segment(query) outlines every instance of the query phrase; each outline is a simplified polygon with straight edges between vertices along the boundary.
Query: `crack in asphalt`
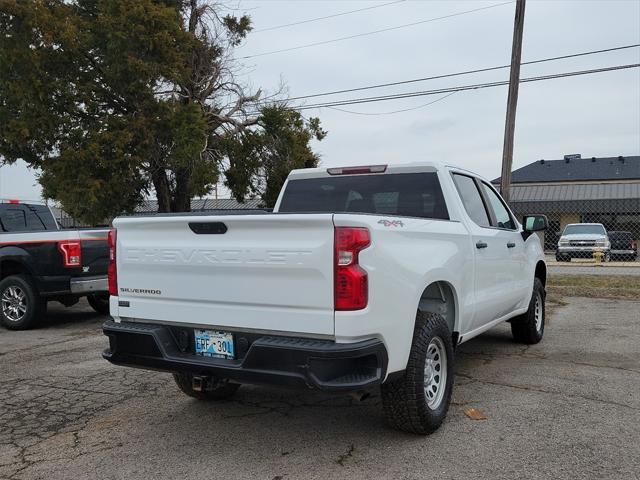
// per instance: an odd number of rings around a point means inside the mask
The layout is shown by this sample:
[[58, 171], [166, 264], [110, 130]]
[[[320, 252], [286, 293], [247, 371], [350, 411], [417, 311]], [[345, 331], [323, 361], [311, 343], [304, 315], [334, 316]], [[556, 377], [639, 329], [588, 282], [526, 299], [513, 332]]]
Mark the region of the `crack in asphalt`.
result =
[[636, 407], [626, 404], [609, 400], [602, 399], [595, 397], [553, 391], [531, 386], [513, 384], [481, 379], [465, 373], [460, 372], [456, 372], [457, 375], [479, 383], [490, 385], [500, 386], [522, 390], [531, 391], [541, 393], [585, 400], [626, 408], [635, 411], [639, 411]]
[[355, 448], [354, 444], [351, 444], [348, 449], [346, 453], [340, 455], [335, 461], [335, 463], [341, 466], [344, 466], [345, 461], [352, 457], [354, 452]]
[[559, 358], [553, 358], [543, 354], [513, 353], [499, 353], [499, 354], [481, 351], [479, 352], [467, 352], [459, 351], [456, 355], [485, 357], [484, 366], [496, 359], [502, 358], [515, 357], [561, 363], [578, 366], [586, 366], [596, 368], [610, 369], [633, 373], [636, 374], [640, 374], [640, 370], [617, 366], [597, 364], [575, 361]]

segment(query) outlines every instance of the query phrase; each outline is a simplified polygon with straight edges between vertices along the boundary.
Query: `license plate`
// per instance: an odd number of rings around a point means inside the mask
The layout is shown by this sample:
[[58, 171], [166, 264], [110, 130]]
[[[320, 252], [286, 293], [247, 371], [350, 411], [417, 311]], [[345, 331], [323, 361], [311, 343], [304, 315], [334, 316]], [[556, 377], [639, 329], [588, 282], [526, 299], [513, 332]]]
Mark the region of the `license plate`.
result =
[[231, 359], [235, 358], [233, 336], [231, 333], [208, 330], [194, 329], [195, 343], [195, 354], [202, 356], [220, 358], [226, 358]]

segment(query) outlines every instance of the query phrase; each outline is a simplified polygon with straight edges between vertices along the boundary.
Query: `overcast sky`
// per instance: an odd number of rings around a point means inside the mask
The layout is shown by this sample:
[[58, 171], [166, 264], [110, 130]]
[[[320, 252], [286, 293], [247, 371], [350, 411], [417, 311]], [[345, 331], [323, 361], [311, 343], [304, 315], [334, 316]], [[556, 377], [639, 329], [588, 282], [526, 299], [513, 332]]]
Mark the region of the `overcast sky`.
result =
[[[241, 60], [246, 81], [269, 91], [275, 90], [283, 79], [292, 97], [509, 64], [515, 2], [490, 9], [329, 44]], [[325, 166], [389, 163], [429, 160], [450, 162], [492, 178], [500, 174], [507, 86], [486, 89], [460, 92], [429, 106], [395, 114], [384, 113], [418, 107], [441, 97], [441, 95], [339, 107], [350, 111], [376, 115], [361, 115], [324, 108], [303, 111], [305, 116], [318, 116], [329, 133], [324, 141], [314, 144]], [[514, 169], [540, 159], [556, 159], [573, 152], [588, 156], [640, 155], [640, 68], [576, 77], [521, 84], [516, 123]], [[640, 43], [640, 1], [527, 1], [522, 56], [523, 62], [554, 56]], [[501, 3], [484, 1], [429, 1], [409, 0], [359, 12], [285, 28], [252, 32], [243, 46], [236, 51], [237, 58], [393, 27]], [[251, 15], [256, 30], [383, 4], [393, 1], [351, 1], [245, 0], [236, 5]], [[521, 78], [640, 62], [640, 48], [522, 67]], [[416, 91], [508, 79], [508, 69], [315, 99], [320, 101]], [[34, 174], [22, 165], [0, 167], [0, 197], [38, 198], [41, 193]]]

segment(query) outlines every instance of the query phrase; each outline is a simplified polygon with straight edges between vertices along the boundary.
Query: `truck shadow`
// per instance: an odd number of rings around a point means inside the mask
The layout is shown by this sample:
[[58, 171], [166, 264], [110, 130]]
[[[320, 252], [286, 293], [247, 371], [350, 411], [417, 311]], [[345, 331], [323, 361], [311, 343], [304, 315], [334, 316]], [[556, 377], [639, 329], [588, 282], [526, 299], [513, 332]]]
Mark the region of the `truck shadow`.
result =
[[[243, 385], [233, 399], [217, 402], [202, 402], [185, 397], [175, 389], [172, 396], [173, 382], [169, 380], [166, 393], [171, 397], [162, 406], [171, 410], [170, 418], [177, 421], [163, 427], [165, 434], [180, 435], [181, 441], [191, 443], [190, 432], [197, 430], [204, 424], [218, 425], [214, 430], [203, 429], [199, 442], [193, 444], [193, 448], [201, 450], [206, 443], [205, 450], [214, 446], [227, 450], [227, 446], [221, 443], [220, 428], [228, 429], [243, 439], [250, 438], [259, 444], [270, 443], [286, 432], [286, 441], [273, 443], [274, 454], [288, 455], [290, 451], [308, 448], [308, 444], [339, 438], [346, 448], [351, 444], [360, 445], [364, 442], [379, 442], [370, 439], [390, 438], [411, 444], [426, 441], [424, 437], [392, 430], [385, 424], [379, 389], [373, 390], [368, 398], [362, 401], [343, 394], [329, 394], [308, 390], [286, 390], [263, 386]], [[459, 347], [456, 357], [456, 384], [448, 417], [443, 427], [428, 438], [436, 438], [446, 431], [447, 425], [458, 422], [463, 418], [462, 407], [465, 403], [459, 400], [459, 386], [468, 383], [465, 375], [459, 376], [457, 372], [470, 371], [484, 366], [490, 359], [519, 352], [523, 345], [514, 344], [509, 331], [498, 328], [484, 334]], [[235, 454], [230, 450], [226, 454]]]
[[98, 324], [106, 321], [109, 317], [95, 312], [89, 305], [85, 299], [81, 299], [77, 304], [70, 307], [66, 307], [58, 302], [48, 302], [46, 315], [38, 321], [37, 329], [53, 329], [60, 327], [71, 325], [76, 325], [80, 326], [94, 323]]

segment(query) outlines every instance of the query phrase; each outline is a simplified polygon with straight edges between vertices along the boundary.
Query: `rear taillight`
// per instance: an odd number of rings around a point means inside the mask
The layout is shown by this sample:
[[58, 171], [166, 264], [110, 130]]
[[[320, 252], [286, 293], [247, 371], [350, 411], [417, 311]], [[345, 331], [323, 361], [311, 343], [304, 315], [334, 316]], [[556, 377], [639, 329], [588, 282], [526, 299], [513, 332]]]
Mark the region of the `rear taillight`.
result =
[[58, 248], [62, 255], [64, 267], [80, 267], [82, 263], [81, 252], [81, 243], [78, 241], [63, 241], [58, 243]]
[[334, 281], [334, 304], [335, 310], [357, 310], [365, 308], [368, 302], [368, 283], [367, 272], [359, 264], [359, 252], [370, 245], [370, 232], [367, 228], [345, 227], [336, 227], [334, 245], [335, 266]]
[[116, 243], [117, 233], [115, 229], [108, 232], [108, 247], [109, 253], [108, 276], [108, 288], [110, 296], [118, 296], [117, 277], [116, 254]]

